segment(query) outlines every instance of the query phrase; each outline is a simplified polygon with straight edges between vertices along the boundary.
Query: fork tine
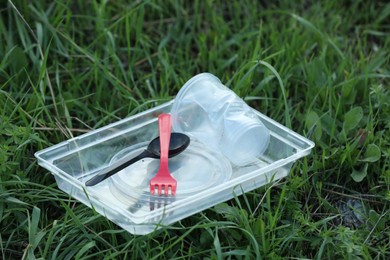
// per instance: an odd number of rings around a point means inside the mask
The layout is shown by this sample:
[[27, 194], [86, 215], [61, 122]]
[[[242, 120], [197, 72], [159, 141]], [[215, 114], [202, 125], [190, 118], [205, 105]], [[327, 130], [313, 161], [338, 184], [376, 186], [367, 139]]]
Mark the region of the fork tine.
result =
[[163, 184], [151, 183], [150, 186], [150, 191], [151, 195], [155, 195], [156, 193], [160, 196], [164, 191], [164, 195], [168, 196], [169, 195], [173, 195], [173, 197], [176, 193], [176, 187], [175, 183]]

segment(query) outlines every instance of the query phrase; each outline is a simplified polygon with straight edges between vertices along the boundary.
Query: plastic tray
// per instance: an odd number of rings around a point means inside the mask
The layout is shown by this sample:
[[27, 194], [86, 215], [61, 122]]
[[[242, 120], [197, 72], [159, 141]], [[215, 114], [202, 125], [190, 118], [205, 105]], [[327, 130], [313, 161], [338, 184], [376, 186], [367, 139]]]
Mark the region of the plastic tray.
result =
[[[152, 169], [158, 165], [158, 160], [147, 159], [133, 165], [114, 176], [94, 186], [86, 187], [84, 183], [122, 155], [131, 152], [136, 152], [158, 135], [158, 123], [157, 118], [160, 113], [169, 113], [174, 100], [167, 103], [53, 146], [40, 151], [35, 154], [38, 160], [39, 165], [49, 170], [54, 176], [59, 188], [84, 204], [93, 208], [98, 212], [126, 230], [133, 234], [146, 234], [162, 226], [170, 224], [239, 195], [286, 176], [289, 172], [293, 163], [298, 159], [309, 154], [314, 145], [314, 143], [262, 114], [255, 111], [261, 120], [271, 133], [270, 142], [265, 152], [255, 163], [242, 167], [232, 166], [223, 155], [213, 151], [207, 151], [207, 146], [203, 145], [192, 139], [190, 147], [181, 156], [188, 156], [192, 152], [199, 160], [198, 166], [195, 170], [193, 163], [188, 165], [187, 171], [198, 171], [200, 176], [206, 176], [207, 183], [198, 183], [182, 176], [179, 171], [175, 173], [178, 180], [178, 193], [176, 197], [151, 196], [136, 185], [147, 185], [147, 179], [142, 181], [144, 169]], [[207, 168], [208, 159], [218, 162], [213, 169]], [[173, 157], [170, 161], [170, 170], [175, 172], [175, 162]], [[193, 189], [183, 189], [179, 193], [179, 186], [191, 187], [192, 182], [194, 185]], [[207, 156], [202, 157], [199, 147], [204, 150]], [[208, 179], [206, 171], [212, 171]], [[126, 185], [127, 175], [131, 181]], [[140, 173], [140, 181], [135, 177]], [[179, 163], [181, 158], [176, 158]]]

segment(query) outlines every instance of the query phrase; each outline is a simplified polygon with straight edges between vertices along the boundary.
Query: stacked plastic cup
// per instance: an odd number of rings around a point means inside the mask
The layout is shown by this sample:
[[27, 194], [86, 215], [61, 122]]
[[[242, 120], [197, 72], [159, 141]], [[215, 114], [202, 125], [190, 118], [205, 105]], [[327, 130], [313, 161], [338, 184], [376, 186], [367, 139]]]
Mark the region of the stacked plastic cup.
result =
[[263, 124], [253, 110], [240, 98], [232, 91], [222, 84], [218, 78], [211, 74], [207, 73], [203, 73], [195, 76], [185, 83], [177, 95], [171, 111], [172, 119], [172, 126], [174, 131], [186, 133], [193, 136], [200, 141], [214, 149], [218, 150], [222, 153], [234, 164], [238, 166], [242, 166], [255, 162], [258, 157], [262, 155], [268, 146], [270, 136], [269, 131]]

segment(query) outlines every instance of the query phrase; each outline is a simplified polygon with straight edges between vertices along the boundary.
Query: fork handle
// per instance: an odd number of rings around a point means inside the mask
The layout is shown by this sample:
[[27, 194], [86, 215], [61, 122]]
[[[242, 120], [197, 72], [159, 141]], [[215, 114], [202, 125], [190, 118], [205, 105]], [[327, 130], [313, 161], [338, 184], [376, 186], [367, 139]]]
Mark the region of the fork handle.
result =
[[165, 167], [166, 171], [162, 171], [168, 173], [169, 175], [168, 160], [168, 156], [170, 140], [171, 132], [171, 118], [170, 114], [160, 114], [158, 118], [159, 122], [160, 143], [160, 169]]

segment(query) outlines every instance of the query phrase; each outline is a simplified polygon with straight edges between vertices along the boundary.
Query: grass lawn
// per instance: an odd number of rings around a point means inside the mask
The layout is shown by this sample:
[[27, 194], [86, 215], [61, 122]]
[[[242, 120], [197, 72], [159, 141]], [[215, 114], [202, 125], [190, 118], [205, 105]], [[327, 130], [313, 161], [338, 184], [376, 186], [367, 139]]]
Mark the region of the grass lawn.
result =
[[[153, 259], [244, 259], [269, 258], [390, 259], [390, 4], [386, 1], [312, 1], [304, 0], [256, 1], [131, 1], [11, 0], [2, 2], [0, 9], [0, 259]], [[217, 76], [255, 109], [314, 141], [317, 145], [310, 155], [295, 163], [288, 177], [187, 218], [170, 227], [145, 236], [132, 235], [59, 190], [51, 173], [38, 166], [34, 157], [36, 151], [116, 121], [172, 99], [186, 80], [205, 70]]]

